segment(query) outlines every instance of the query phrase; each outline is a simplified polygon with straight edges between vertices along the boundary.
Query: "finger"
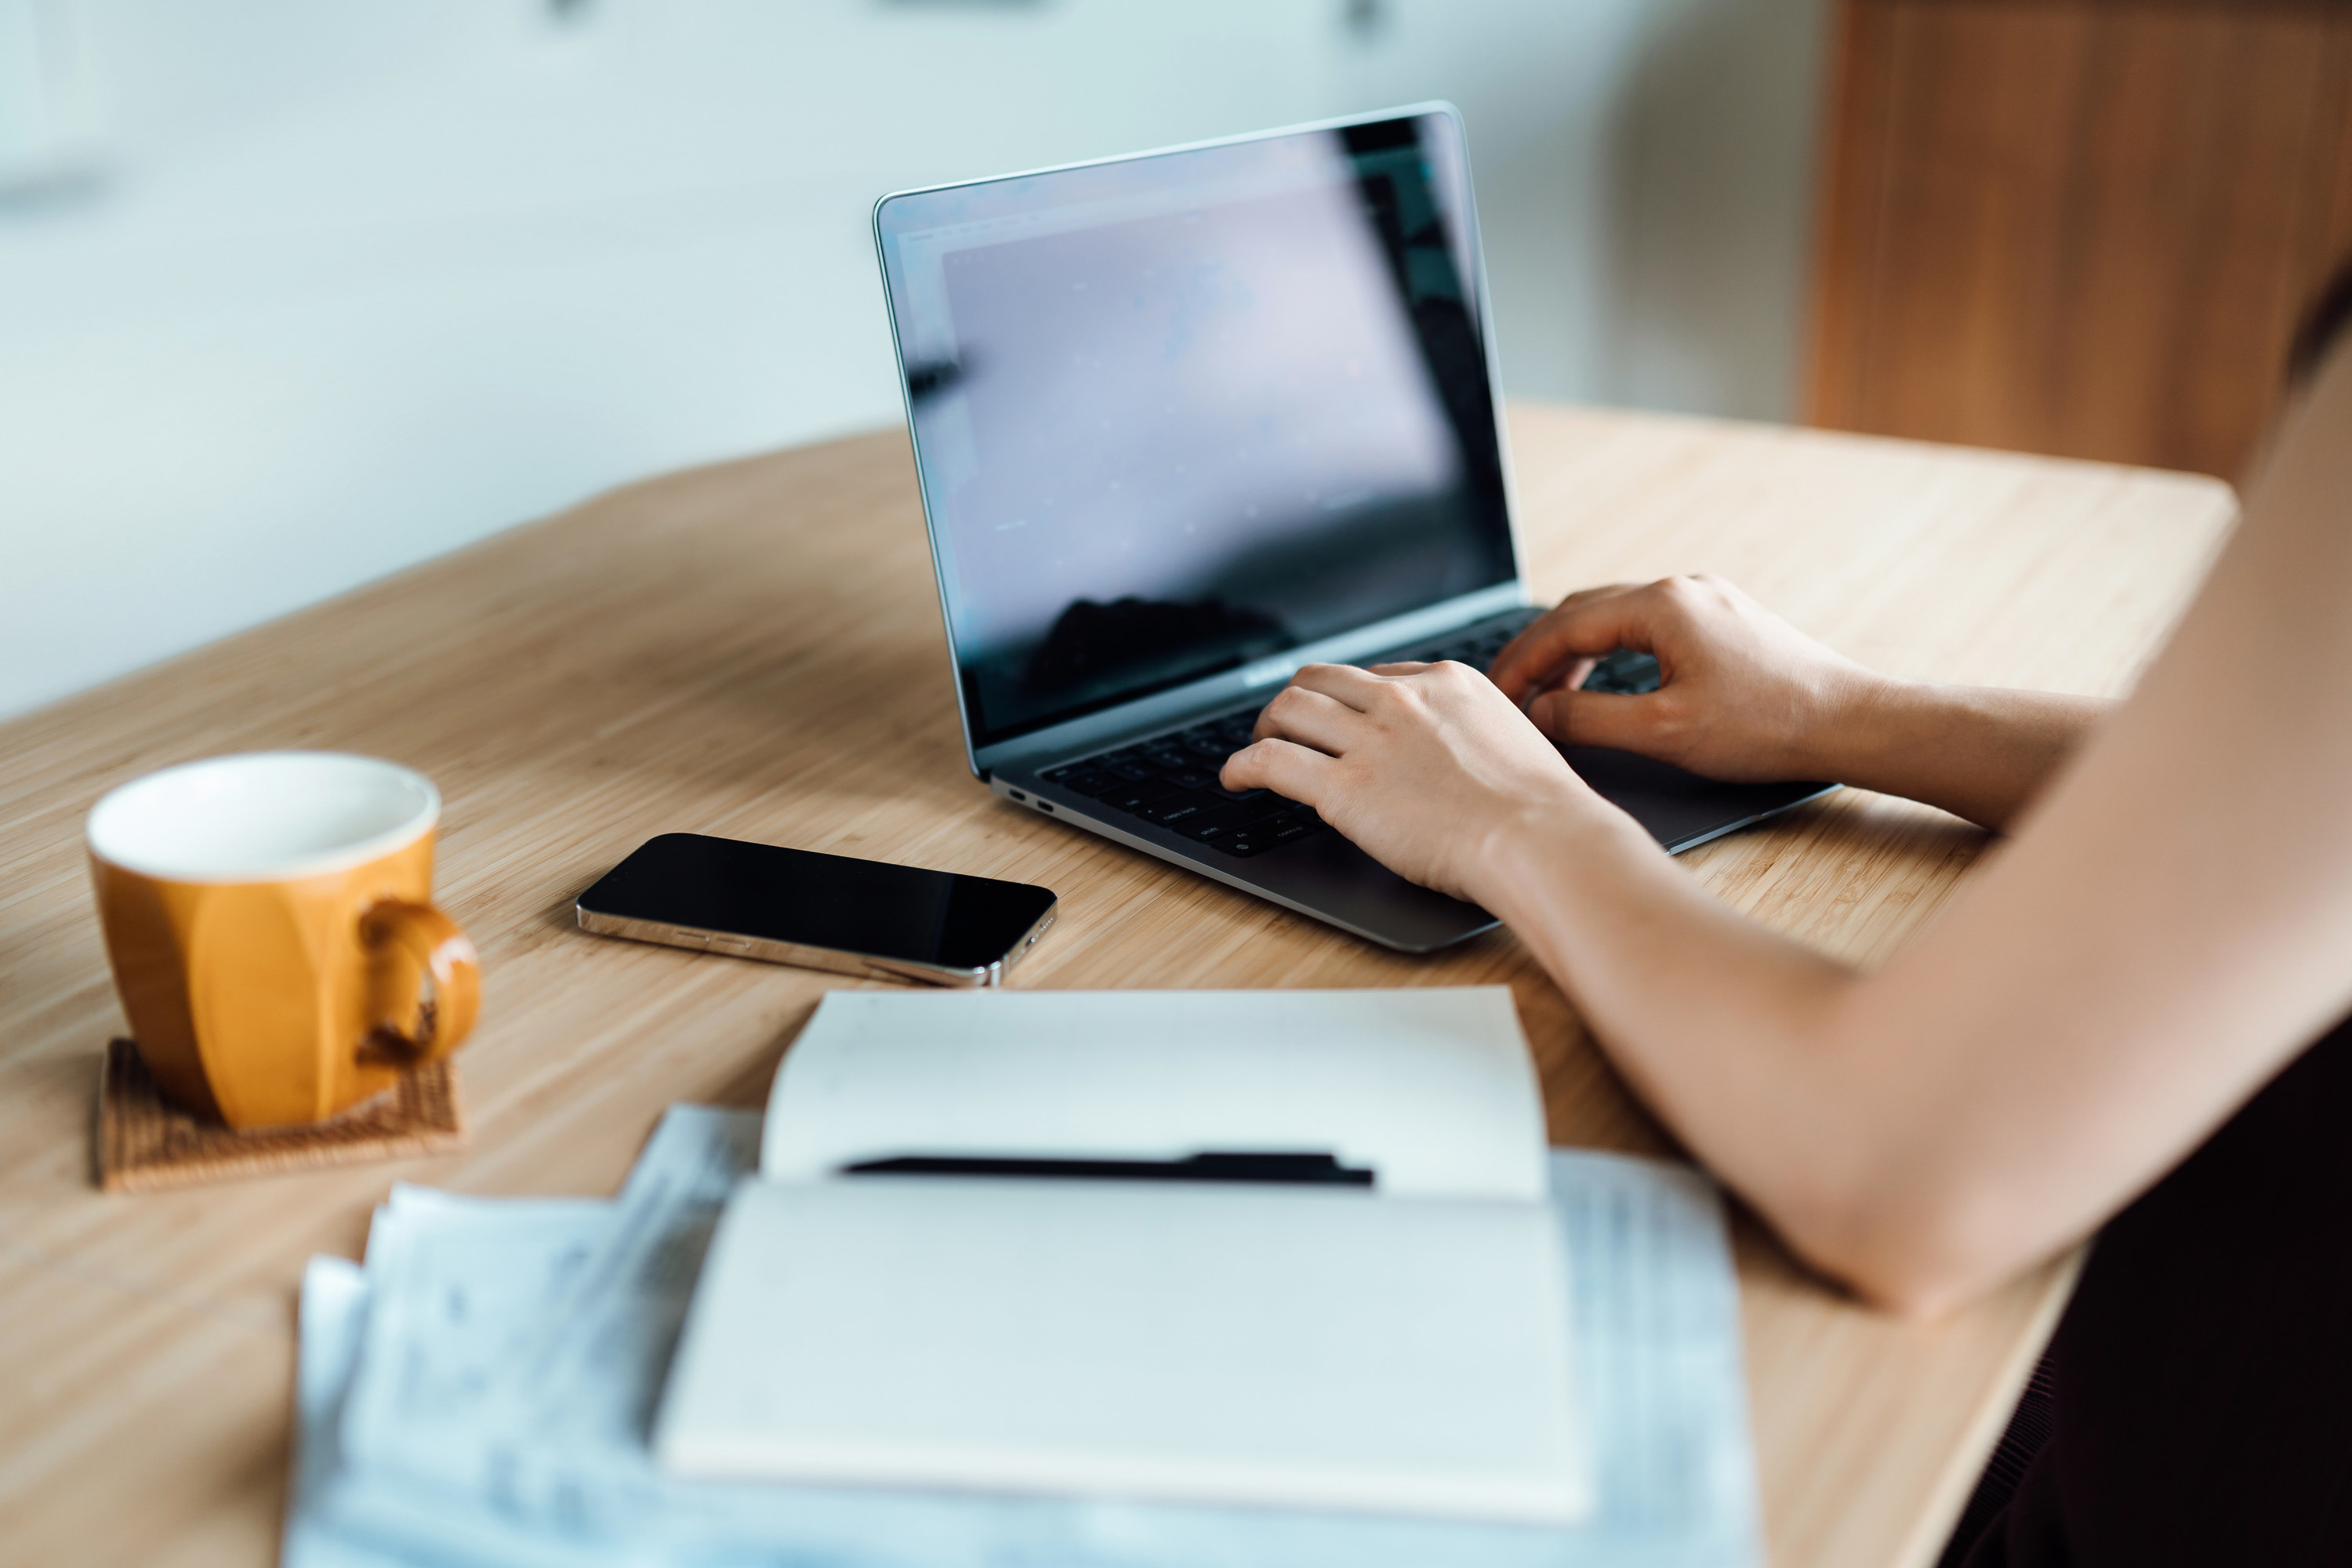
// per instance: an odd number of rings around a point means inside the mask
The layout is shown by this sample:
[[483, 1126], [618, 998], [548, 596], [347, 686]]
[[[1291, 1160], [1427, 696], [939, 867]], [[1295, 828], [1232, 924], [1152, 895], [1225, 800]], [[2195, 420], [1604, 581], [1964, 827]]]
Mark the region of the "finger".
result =
[[1554, 611], [1576, 609], [1604, 598], [1618, 596], [1639, 592], [1648, 584], [1641, 583], [1619, 582], [1577, 590], [1566, 595], [1553, 607]]
[[1562, 689], [1539, 694], [1528, 705], [1528, 717], [1542, 733], [1559, 744], [1591, 746], [1650, 753], [1657, 733], [1659, 716], [1656, 693], [1631, 695]]
[[1537, 675], [1524, 682], [1525, 697], [1518, 701], [1522, 708], [1538, 693], [1550, 689], [1580, 688], [1600, 664], [1599, 657], [1580, 655], [1570, 657], [1547, 672]]
[[1486, 679], [1510, 692], [1513, 700], [1523, 700], [1528, 691], [1559, 683], [1565, 669], [1559, 654], [1544, 654], [1557, 640], [1557, 628], [1564, 618], [1582, 613], [1603, 599], [1613, 599], [1643, 590], [1639, 583], [1606, 583], [1603, 588], [1579, 588], [1511, 638], [1486, 668]]
[[1325, 752], [1338, 755], [1359, 738], [1364, 721], [1362, 712], [1336, 698], [1296, 683], [1280, 693], [1262, 711], [1253, 732], [1255, 740], [1281, 739], [1307, 745]]
[[1558, 681], [1559, 669], [1537, 668], [1534, 650], [1550, 637], [1549, 629], [1564, 616], [1580, 611], [1599, 600], [1638, 591], [1639, 584], [1617, 584], [1580, 590], [1566, 596], [1559, 605], [1518, 633], [1489, 663], [1488, 677], [1502, 687], [1507, 679], [1523, 689], [1513, 693], [1515, 700], [1524, 700], [1524, 692]]
[[1402, 661], [1365, 667], [1370, 673], [1386, 677], [1407, 676], [1424, 672], [1435, 667], [1426, 661]]
[[1638, 592], [1649, 584], [1632, 582], [1620, 582], [1578, 590], [1563, 597], [1558, 608], [1576, 607], [1603, 598]]
[[1529, 694], [1550, 683], [1577, 659], [1597, 658], [1621, 647], [1654, 653], [1659, 625], [1666, 610], [1666, 602], [1654, 584], [1635, 590], [1599, 594], [1583, 603], [1564, 604], [1524, 632], [1509, 668], [1497, 668], [1491, 678], [1515, 701], [1525, 702]]
[[1228, 758], [1220, 773], [1220, 784], [1227, 790], [1236, 792], [1265, 787], [1285, 797], [1318, 808], [1322, 805], [1330, 770], [1337, 766], [1333, 758], [1311, 749], [1280, 738], [1262, 738]]
[[1600, 663], [1596, 658], [1578, 657], [1548, 677], [1536, 683], [1529, 700], [1537, 694], [1554, 689], [1574, 689], [1581, 687]]
[[1360, 711], [1369, 705], [1388, 679], [1355, 666], [1330, 664], [1311, 664], [1301, 667], [1293, 676], [1286, 689], [1319, 694]]

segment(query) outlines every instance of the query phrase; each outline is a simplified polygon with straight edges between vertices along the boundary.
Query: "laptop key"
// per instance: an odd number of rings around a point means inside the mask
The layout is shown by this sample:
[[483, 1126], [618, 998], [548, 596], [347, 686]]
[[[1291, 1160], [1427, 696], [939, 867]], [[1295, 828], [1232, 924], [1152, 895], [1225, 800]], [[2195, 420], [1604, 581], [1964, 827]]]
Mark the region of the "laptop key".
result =
[[1217, 842], [1237, 832], [1253, 828], [1278, 808], [1278, 802], [1262, 795], [1255, 798], [1231, 802], [1183, 821], [1179, 829], [1184, 836], [1204, 843]]
[[1253, 831], [1263, 834], [1276, 843], [1287, 843], [1317, 832], [1326, 825], [1310, 814], [1306, 818], [1287, 811], [1265, 819], [1255, 826]]
[[1154, 824], [1172, 826], [1219, 807], [1220, 804], [1214, 797], [1199, 792], [1187, 792], [1169, 795], [1134, 808], [1134, 814]]
[[1595, 667], [1581, 686], [1584, 690], [1622, 694], [1643, 694], [1656, 690], [1662, 683], [1661, 666], [1654, 655], [1621, 647], [1597, 659]]
[[1252, 825], [1246, 816], [1237, 819], [1232, 807], [1210, 810], [1175, 826], [1183, 836], [1202, 843], [1216, 843]]
[[1140, 783], [1156, 780], [1160, 776], [1160, 769], [1139, 761], [1122, 759], [1106, 762], [1102, 766], [1102, 771], [1132, 783]]
[[1256, 826], [1251, 826], [1213, 841], [1212, 846], [1224, 854], [1237, 858], [1245, 858], [1260, 854], [1277, 847], [1275, 839]]
[[1215, 773], [1195, 765], [1166, 774], [1167, 781], [1187, 790], [1206, 791], [1217, 788]]
[[1147, 783], [1127, 783], [1107, 791], [1099, 797], [1104, 804], [1118, 810], [1139, 813], [1143, 806], [1181, 793], [1173, 786], [1155, 779]]
[[1058, 786], [1085, 795], [1098, 796], [1125, 782], [1109, 773], [1098, 770], [1082, 767], [1059, 769], [1045, 776]]

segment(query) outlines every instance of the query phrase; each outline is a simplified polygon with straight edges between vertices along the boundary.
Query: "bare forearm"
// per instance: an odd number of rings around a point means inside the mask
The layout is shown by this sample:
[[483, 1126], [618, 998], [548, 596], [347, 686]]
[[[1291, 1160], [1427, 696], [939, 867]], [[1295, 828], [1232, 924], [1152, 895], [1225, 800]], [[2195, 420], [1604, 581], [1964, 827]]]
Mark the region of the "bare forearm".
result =
[[1940, 685], [1881, 679], [1863, 686], [1835, 721], [1811, 739], [1812, 775], [1924, 802], [1999, 831], [2010, 827], [2114, 704], [2104, 700], [2030, 691]]
[[[1718, 578], [1696, 576], [1584, 591], [1534, 624], [1498, 656], [1491, 673], [1500, 689], [1556, 742], [1625, 749], [1671, 762], [1706, 776], [1735, 782], [1825, 778], [1925, 801], [1999, 830], [2011, 826], [2111, 705], [2095, 700], [1902, 680], [1878, 674], [1817, 644]], [[1591, 658], [1620, 646], [1651, 652], [1665, 679], [1661, 689], [1644, 695], [1587, 691], [1576, 684]]]
[[1629, 818], [1591, 802], [1527, 820], [1489, 844], [1475, 889], [1559, 981], [1636, 1093], [1811, 1262], [1886, 1305], [1933, 1309], [1980, 1285], [1937, 1258], [1927, 1226], [1887, 1223], [1907, 1188], [1906, 1147], [1919, 1142], [1901, 1105], [1878, 1103], [1848, 1028], [1857, 988], [1869, 984], [1853, 971], [1738, 916], [1664, 858]]
[[[1952, 1133], [1953, 1083], [1906, 1068], [1922, 1025], [1954, 1016], [1946, 1004], [1871, 1003], [1884, 986], [1740, 918], [1700, 889], [1632, 819], [1594, 795], [1500, 687], [1459, 663], [1367, 669], [1310, 664], [1259, 715], [1259, 739], [1226, 763], [1228, 788], [1265, 787], [1311, 805], [1341, 832], [1411, 879], [1485, 904], [1513, 928], [1559, 982], [1642, 1097], [1812, 1262], [1886, 1304], [1929, 1310], [1982, 1287], [2021, 1258], [2000, 1237], [1984, 1243], [1972, 1146]], [[1885, 684], [1854, 743], [1821, 762], [1789, 741], [1844, 727], [1775, 721], [1840, 716], [1839, 692], [1821, 701], [1725, 700], [1750, 733], [1778, 729], [1770, 765], [1769, 777], [1839, 777], [1920, 795], [2002, 823], [2047, 780], [2089, 721], [2084, 709], [2039, 707], [2033, 699]], [[1672, 681], [1656, 696], [1614, 699], [1661, 715], [1667, 740], [1692, 714]], [[1895, 756], [1906, 744], [1927, 744], [1943, 761], [1915, 773]], [[1878, 679], [1848, 666], [1829, 672], [1864, 689]]]

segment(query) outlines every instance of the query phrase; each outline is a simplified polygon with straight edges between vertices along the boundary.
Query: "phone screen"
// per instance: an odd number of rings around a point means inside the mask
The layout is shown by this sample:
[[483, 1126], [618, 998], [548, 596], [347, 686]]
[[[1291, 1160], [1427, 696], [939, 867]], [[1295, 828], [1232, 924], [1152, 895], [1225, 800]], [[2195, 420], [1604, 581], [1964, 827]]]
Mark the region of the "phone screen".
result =
[[585, 915], [721, 933], [959, 971], [980, 969], [1004, 960], [1055, 903], [1055, 894], [1037, 886], [680, 832], [651, 838], [580, 897], [577, 907]]

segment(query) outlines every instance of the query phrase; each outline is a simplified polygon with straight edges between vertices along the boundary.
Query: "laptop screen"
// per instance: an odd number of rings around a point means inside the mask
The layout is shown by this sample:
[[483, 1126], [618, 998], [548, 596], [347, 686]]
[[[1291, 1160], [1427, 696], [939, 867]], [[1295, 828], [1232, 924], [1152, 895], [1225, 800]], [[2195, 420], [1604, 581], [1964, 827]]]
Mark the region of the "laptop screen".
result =
[[886, 198], [876, 216], [925, 497], [971, 742], [980, 747], [1514, 578], [1515, 569], [1476, 282], [1475, 244], [1458, 122], [1433, 112]]

